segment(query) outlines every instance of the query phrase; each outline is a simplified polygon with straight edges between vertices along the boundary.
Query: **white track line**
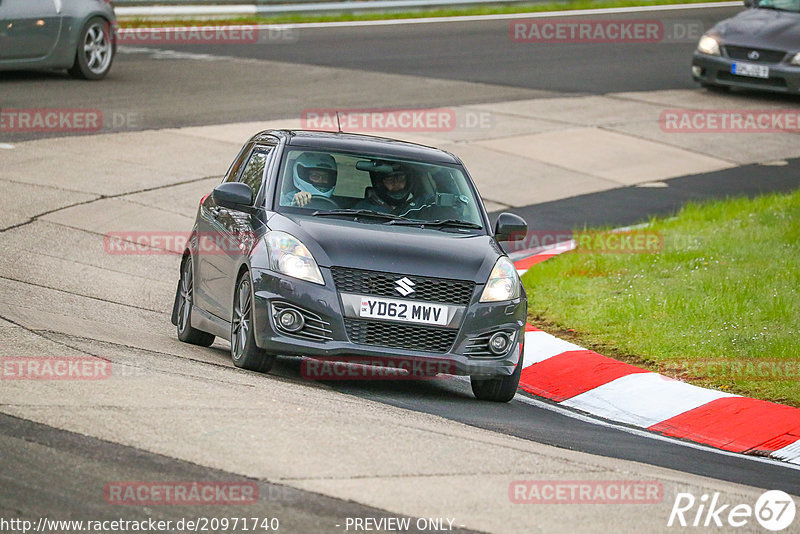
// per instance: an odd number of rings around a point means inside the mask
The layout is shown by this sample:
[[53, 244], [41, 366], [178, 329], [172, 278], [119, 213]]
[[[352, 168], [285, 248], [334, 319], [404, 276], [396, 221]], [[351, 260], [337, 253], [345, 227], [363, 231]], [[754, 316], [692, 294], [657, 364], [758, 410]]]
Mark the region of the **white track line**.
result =
[[[592, 15], [635, 13], [727, 7], [743, 7], [743, 3], [736, 1], [728, 2], [712, 2], [696, 4], [669, 5], [590, 9], [524, 13], [443, 17], [435, 17], [404, 19], [394, 19], [367, 21], [349, 21], [318, 23], [305, 23], [278, 25], [288, 27], [301, 28], [348, 27], [442, 23], [465, 22], [476, 22], [500, 20], [527, 19]], [[266, 24], [265, 28], [274, 27]]]
[[[693, 4], [644, 6], [556, 11], [544, 12], [458, 16], [446, 17], [433, 17], [402, 19], [301, 23], [269, 24], [260, 25], [225, 26], [232, 29], [241, 27], [260, 30], [281, 29], [304, 29], [350, 27], [445, 23], [494, 21], [498, 20], [531, 19], [562, 17], [635, 13], [732, 7], [743, 7], [742, 3], [737, 1], [728, 1], [724, 2], [712, 2]], [[159, 28], [160, 31], [171, 30], [176, 28]], [[133, 30], [121, 29], [122, 33]], [[213, 25], [213, 21], [209, 21], [207, 25]], [[137, 28], [141, 31], [147, 28]]]

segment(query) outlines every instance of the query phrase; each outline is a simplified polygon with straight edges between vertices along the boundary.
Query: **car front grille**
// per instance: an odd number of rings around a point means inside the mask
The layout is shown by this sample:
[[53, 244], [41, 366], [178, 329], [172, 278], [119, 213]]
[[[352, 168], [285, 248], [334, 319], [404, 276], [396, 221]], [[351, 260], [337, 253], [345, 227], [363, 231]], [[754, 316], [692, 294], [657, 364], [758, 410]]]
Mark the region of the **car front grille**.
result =
[[[786, 55], [785, 51], [762, 49], [753, 48], [729, 45], [725, 45], [725, 49], [729, 57], [733, 59], [742, 60], [758, 63], [780, 63]], [[754, 58], [750, 56], [754, 52], [759, 56]]]
[[453, 344], [457, 335], [457, 330], [413, 325], [396, 324], [388, 322], [369, 321], [353, 319], [345, 319], [345, 327], [351, 342], [358, 344], [378, 346], [437, 353], [444, 353], [449, 351]]
[[[333, 267], [331, 270], [337, 289], [341, 292], [416, 300], [461, 305], [469, 305], [475, 285], [472, 281], [433, 278], [373, 271]], [[398, 291], [398, 281], [404, 278], [411, 280], [413, 292], [403, 294]]]

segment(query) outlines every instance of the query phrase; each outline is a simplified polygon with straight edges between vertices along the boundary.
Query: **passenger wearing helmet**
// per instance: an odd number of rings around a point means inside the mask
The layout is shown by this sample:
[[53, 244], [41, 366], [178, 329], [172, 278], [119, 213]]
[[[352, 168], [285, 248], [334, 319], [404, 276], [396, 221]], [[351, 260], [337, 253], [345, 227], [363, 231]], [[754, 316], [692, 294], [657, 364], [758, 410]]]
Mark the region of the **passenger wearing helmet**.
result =
[[307, 205], [313, 196], [331, 197], [337, 181], [337, 167], [335, 159], [329, 154], [313, 152], [305, 152], [298, 157], [293, 166], [292, 175], [294, 188], [283, 194], [281, 198], [281, 205], [303, 207]]
[[414, 195], [414, 176], [411, 170], [406, 166], [398, 164], [392, 164], [393, 170], [389, 172], [371, 172], [372, 187], [368, 188], [364, 199], [356, 205], [356, 209], [367, 209], [380, 212], [401, 215], [422, 205]]

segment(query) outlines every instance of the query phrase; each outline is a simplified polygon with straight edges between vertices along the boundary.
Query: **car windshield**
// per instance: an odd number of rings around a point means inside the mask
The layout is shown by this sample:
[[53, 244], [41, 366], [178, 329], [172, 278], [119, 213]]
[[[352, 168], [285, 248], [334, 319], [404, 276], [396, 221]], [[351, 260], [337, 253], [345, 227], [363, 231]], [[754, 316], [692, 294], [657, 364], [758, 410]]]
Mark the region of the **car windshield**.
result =
[[758, 4], [758, 8], [774, 9], [795, 12], [800, 13], [800, 0], [761, 0]]
[[279, 179], [280, 197], [277, 202], [280, 207], [296, 209], [303, 213], [320, 217], [349, 217], [363, 222], [413, 226], [422, 224], [441, 228], [483, 229], [480, 206], [461, 166], [440, 165], [381, 156], [306, 149], [292, 149], [287, 152]]

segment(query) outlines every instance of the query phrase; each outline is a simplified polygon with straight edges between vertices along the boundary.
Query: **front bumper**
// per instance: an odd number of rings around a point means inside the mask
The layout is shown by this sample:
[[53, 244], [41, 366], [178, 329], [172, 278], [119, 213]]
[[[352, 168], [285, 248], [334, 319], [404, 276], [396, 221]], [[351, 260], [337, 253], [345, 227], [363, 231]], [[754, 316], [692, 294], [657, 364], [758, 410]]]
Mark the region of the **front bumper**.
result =
[[[800, 67], [791, 66], [784, 63], [768, 64], [770, 70], [769, 78], [763, 79], [737, 75], [731, 73], [732, 66], [735, 60], [724, 56], [712, 56], [695, 52], [692, 61], [693, 71], [692, 76], [695, 81], [702, 84], [716, 86], [735, 87], [758, 90], [764, 90], [790, 94], [800, 94]], [[699, 73], [693, 72], [699, 69]]]
[[[352, 317], [346, 317], [342, 297], [335, 288], [330, 269], [321, 268], [325, 286], [291, 278], [268, 270], [253, 269], [255, 339], [258, 346], [270, 354], [300, 356], [346, 361], [361, 360], [393, 367], [418, 368], [451, 374], [490, 377], [511, 375], [521, 359], [527, 308], [526, 297], [499, 303], [478, 303], [483, 286], [476, 285], [470, 304], [466, 306], [456, 328], [446, 329], [427, 329], [440, 341], [431, 344], [438, 346], [439, 350], [415, 350], [401, 347], [409, 345], [408, 336], [416, 336], [419, 329], [405, 323], [372, 320], [391, 334], [376, 343], [373, 335], [368, 343], [356, 343], [351, 340], [345, 320], [360, 322]], [[273, 312], [288, 305], [296, 307], [306, 313], [313, 328], [309, 333], [288, 334], [277, 327]], [[501, 329], [514, 335], [509, 349], [502, 355], [473, 354], [476, 340]], [[426, 344], [428, 337], [419, 336], [419, 344]], [[439, 333], [447, 336], [443, 345]]]

